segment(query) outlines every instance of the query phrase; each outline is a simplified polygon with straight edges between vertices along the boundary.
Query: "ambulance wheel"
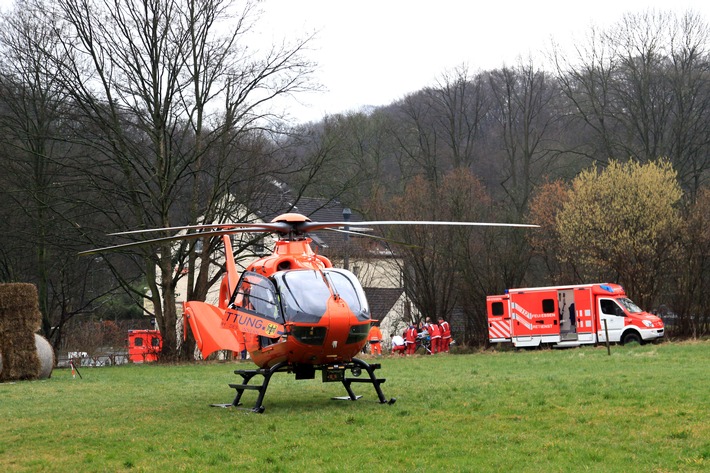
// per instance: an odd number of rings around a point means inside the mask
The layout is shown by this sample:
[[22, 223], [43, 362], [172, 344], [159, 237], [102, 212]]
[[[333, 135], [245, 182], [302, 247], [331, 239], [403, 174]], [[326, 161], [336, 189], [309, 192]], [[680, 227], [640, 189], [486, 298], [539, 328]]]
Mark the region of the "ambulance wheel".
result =
[[623, 335], [622, 344], [625, 345], [632, 343], [636, 343], [641, 344], [642, 340], [640, 335], [638, 333], [634, 332], [629, 332]]

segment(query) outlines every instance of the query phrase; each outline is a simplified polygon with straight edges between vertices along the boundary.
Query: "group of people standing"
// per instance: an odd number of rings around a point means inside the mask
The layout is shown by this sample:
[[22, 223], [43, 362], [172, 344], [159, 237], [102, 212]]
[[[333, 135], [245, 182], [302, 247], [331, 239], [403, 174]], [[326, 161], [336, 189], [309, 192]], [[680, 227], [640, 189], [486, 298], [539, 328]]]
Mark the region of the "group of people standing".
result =
[[[450, 325], [440, 316], [437, 323], [433, 323], [428, 316], [425, 322], [418, 325], [411, 324], [407, 327], [402, 335], [391, 335], [392, 343], [392, 354], [410, 355], [414, 354], [419, 342], [429, 342], [427, 352], [433, 354], [444, 352], [449, 352], [449, 347], [452, 339]], [[381, 347], [378, 347], [379, 354], [381, 354]], [[370, 343], [372, 347], [372, 338], [370, 338]], [[383, 337], [380, 331], [379, 338]], [[427, 343], [421, 343], [426, 347]], [[371, 353], [375, 353], [371, 348]]]

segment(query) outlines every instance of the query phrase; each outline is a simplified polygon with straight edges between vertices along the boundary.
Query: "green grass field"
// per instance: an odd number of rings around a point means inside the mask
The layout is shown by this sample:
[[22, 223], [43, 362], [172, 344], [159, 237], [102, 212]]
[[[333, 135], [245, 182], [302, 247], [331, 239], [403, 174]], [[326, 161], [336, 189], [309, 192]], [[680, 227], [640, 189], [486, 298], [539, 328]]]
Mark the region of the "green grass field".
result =
[[[329, 399], [346, 394], [341, 384], [316, 380], [296, 381], [292, 375], [277, 374], [272, 380], [265, 402], [265, 414], [209, 407], [210, 403], [230, 403], [234, 392], [226, 384], [238, 381], [232, 370], [251, 364], [215, 363], [184, 365], [138, 365], [81, 369], [82, 378], [72, 378], [71, 370], [55, 370], [50, 380], [0, 384], [0, 471], [196, 471], [314, 472], [387, 471], [395, 472], [468, 471], [528, 471], [533, 472], [610, 471], [627, 472], [710, 471], [710, 341], [612, 347], [611, 357], [604, 348], [496, 352], [404, 358], [383, 357], [378, 375], [388, 379], [382, 386], [386, 396], [398, 398], [394, 405], [380, 405], [371, 385], [353, 385], [363, 398], [356, 402]], [[255, 393], [246, 392], [243, 399], [247, 407], [254, 405]]]

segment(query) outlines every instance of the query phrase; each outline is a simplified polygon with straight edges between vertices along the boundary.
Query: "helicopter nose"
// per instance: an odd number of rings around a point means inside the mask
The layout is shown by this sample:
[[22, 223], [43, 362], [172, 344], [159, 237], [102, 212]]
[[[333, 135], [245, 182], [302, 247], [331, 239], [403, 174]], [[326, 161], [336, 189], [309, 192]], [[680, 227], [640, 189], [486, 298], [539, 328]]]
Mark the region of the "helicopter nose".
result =
[[369, 332], [370, 326], [369, 322], [364, 322], [356, 317], [345, 303], [333, 304], [329, 306], [327, 313], [329, 327], [328, 344], [332, 350], [337, 350], [346, 346], [361, 342], [365, 340]]

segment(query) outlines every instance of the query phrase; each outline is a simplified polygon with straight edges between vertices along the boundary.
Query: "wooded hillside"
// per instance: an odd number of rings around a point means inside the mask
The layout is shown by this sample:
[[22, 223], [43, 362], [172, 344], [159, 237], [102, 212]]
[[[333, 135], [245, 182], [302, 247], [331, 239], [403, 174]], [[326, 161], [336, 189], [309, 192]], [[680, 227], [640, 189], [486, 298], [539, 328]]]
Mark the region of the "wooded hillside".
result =
[[[292, 205], [303, 195], [338, 200], [368, 218], [483, 221], [539, 223], [543, 228], [534, 231], [438, 229], [388, 233], [393, 239], [417, 244], [421, 249], [397, 248], [405, 263], [405, 288], [423, 313], [449, 316], [454, 310], [465, 315], [467, 342], [485, 341], [484, 296], [515, 286], [608, 281], [621, 283], [646, 309], [675, 314], [669, 333], [690, 336], [708, 334], [710, 313], [710, 32], [706, 19], [693, 14], [641, 13], [626, 16], [607, 30], [591, 30], [587, 43], [577, 45], [574, 56], [552, 51], [553, 67], [544, 69], [532, 60], [490, 71], [442, 71], [436, 84], [373, 111], [330, 116], [317, 123], [299, 126], [282, 122], [268, 106], [272, 98], [308, 89], [317, 58], [308, 55], [309, 36], [265, 51], [251, 51], [244, 32], [259, 18], [252, 2], [178, 0], [174, 2], [32, 0], [3, 16], [0, 43], [1, 212], [7, 228], [0, 237], [0, 280], [30, 282], [37, 284], [45, 334], [57, 348], [63, 341], [62, 327], [74, 317], [127, 317], [146, 294], [151, 300], [162, 333], [176, 334], [175, 289], [177, 278], [188, 277], [188, 299], [201, 299], [222, 274], [208, 270], [219, 242], [166, 244], [94, 258], [77, 258], [77, 251], [115, 243], [109, 232], [248, 218], [244, 209], [257, 207], [264, 194], [288, 190]], [[184, 357], [190, 351], [170, 335], [164, 340], [166, 353]], [[245, 240], [237, 247], [246, 252], [253, 242]]]

